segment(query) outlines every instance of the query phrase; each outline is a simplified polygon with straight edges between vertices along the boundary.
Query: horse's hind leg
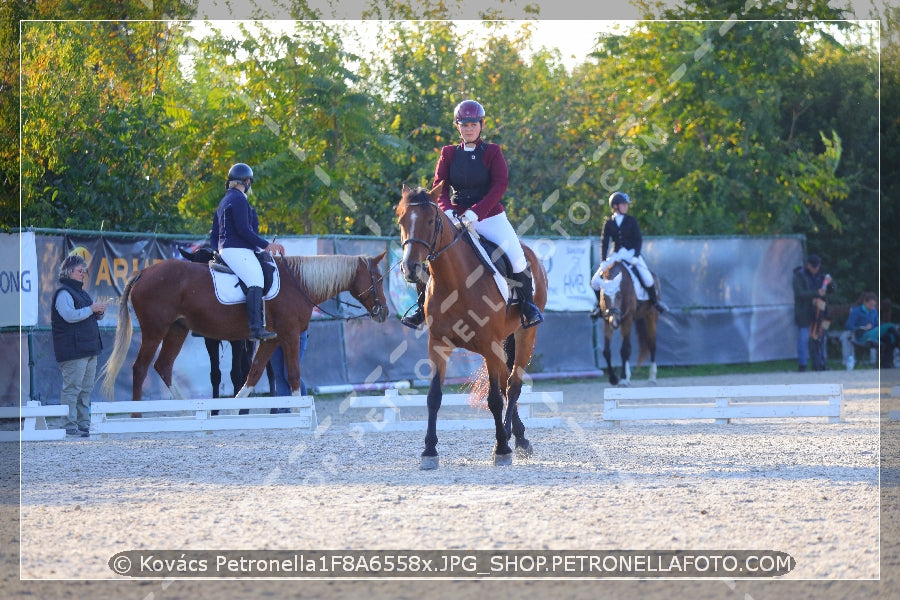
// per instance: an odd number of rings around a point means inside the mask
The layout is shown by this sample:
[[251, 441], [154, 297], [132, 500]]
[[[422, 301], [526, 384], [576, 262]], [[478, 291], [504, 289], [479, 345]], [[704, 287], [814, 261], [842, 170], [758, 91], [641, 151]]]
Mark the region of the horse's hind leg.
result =
[[494, 464], [500, 466], [512, 465], [512, 450], [508, 443], [509, 435], [503, 421], [504, 396], [501, 387], [507, 388], [505, 384], [501, 386], [501, 381], [507, 381], [508, 371], [505, 363], [499, 358], [491, 354], [484, 356], [488, 383], [487, 405], [494, 419], [496, 432], [496, 444], [494, 448]]
[[[136, 358], [132, 366], [132, 401], [140, 401], [142, 398], [142, 388], [148, 372], [150, 364], [160, 343], [160, 340], [149, 335], [149, 330], [145, 335], [142, 331], [142, 338], [140, 347]], [[134, 412], [130, 414], [132, 418], [140, 418], [142, 413]]]
[[512, 354], [514, 359], [510, 368], [510, 375], [506, 392], [507, 400], [507, 410], [504, 424], [508, 439], [512, 434], [515, 438], [515, 449], [518, 454], [525, 457], [533, 455], [533, 449], [529, 440], [525, 438], [525, 428], [518, 411], [518, 400], [520, 396], [526, 367], [530, 360], [535, 341], [536, 330], [531, 328], [526, 330], [518, 330], [516, 335], [519, 339], [511, 336], [507, 343], [507, 352]]
[[154, 364], [154, 368], [160, 376], [174, 399], [183, 399], [183, 396], [174, 384], [172, 378], [174, 362], [182, 347], [190, 330], [178, 323], [174, 323], [170, 328], [163, 340], [160, 352]]

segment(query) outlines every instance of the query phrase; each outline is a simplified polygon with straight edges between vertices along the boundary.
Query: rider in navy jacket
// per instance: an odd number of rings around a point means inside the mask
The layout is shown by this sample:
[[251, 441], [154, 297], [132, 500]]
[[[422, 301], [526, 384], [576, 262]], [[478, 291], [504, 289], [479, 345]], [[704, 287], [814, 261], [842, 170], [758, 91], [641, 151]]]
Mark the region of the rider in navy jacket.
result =
[[264, 280], [261, 266], [256, 256], [257, 249], [284, 254], [284, 248], [281, 244], [271, 243], [258, 235], [258, 219], [247, 198], [253, 179], [252, 169], [244, 163], [237, 163], [229, 170], [225, 193], [216, 211], [210, 236], [211, 247], [217, 248], [222, 259], [247, 287], [246, 304], [248, 314], [249, 340], [263, 341], [274, 338], [276, 334], [265, 329], [264, 308], [262, 296]]

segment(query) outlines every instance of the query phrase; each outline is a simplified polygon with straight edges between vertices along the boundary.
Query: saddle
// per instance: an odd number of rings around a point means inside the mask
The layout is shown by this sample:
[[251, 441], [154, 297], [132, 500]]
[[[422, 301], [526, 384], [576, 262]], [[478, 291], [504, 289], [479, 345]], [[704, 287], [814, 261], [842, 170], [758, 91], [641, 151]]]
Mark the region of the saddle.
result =
[[[218, 252], [207, 246], [199, 248], [192, 252], [179, 248], [180, 254], [189, 261], [200, 263], [207, 263], [209, 267], [217, 297], [222, 304], [233, 304], [244, 302], [246, 297], [247, 287], [224, 261]], [[277, 276], [277, 266], [272, 255], [264, 251], [257, 251], [255, 254], [261, 265], [264, 280], [263, 293], [263, 298], [268, 301], [276, 296], [280, 288], [280, 280]]]
[[517, 287], [512, 277], [513, 270], [508, 256], [499, 245], [482, 236], [473, 235], [472, 231], [467, 227], [463, 233], [463, 237], [473, 250], [483, 266], [493, 277], [502, 296], [507, 299], [508, 305], [518, 304], [521, 300], [516, 291]]

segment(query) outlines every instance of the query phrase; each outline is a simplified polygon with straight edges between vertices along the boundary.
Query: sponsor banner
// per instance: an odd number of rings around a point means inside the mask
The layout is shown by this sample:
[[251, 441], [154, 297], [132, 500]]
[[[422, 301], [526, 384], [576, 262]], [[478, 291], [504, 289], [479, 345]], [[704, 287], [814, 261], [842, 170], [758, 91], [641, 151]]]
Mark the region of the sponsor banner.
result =
[[564, 240], [552, 239], [523, 239], [524, 243], [532, 248], [545, 268], [548, 278], [548, 298], [546, 311], [590, 311], [596, 303], [596, 296], [590, 287], [591, 269], [591, 242], [589, 238]]
[[34, 232], [24, 232], [20, 234], [0, 234], [0, 326], [35, 326], [38, 321], [38, 304], [40, 288], [39, 284]]

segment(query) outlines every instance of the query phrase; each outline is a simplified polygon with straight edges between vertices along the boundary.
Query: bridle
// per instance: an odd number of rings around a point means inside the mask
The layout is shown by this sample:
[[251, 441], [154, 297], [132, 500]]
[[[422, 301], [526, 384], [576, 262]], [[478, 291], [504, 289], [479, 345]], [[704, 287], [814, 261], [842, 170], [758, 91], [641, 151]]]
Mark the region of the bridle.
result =
[[431, 262], [435, 260], [454, 245], [461, 237], [463, 228], [457, 230], [452, 241], [442, 248], [438, 249], [436, 245], [443, 235], [444, 222], [440, 208], [434, 201], [424, 199], [413, 202], [407, 202], [407, 206], [420, 206], [429, 205], [435, 210], [435, 226], [433, 232], [431, 241], [429, 242], [419, 238], [409, 237], [400, 244], [401, 249], [404, 249], [407, 244], [418, 243], [426, 247], [428, 253], [424, 261]]
[[[372, 308], [368, 310], [368, 315], [374, 318], [381, 312], [384, 306], [379, 302], [377, 295], [377, 285], [384, 280], [379, 270], [377, 280], [374, 266], [370, 257], [365, 258], [367, 268], [370, 276], [371, 284], [366, 290], [359, 295], [358, 299], [362, 304], [369, 295], [374, 295], [374, 303]], [[356, 308], [364, 308], [362, 305]], [[364, 259], [360, 257], [361, 262]], [[350, 317], [354, 319], [359, 317]]]

